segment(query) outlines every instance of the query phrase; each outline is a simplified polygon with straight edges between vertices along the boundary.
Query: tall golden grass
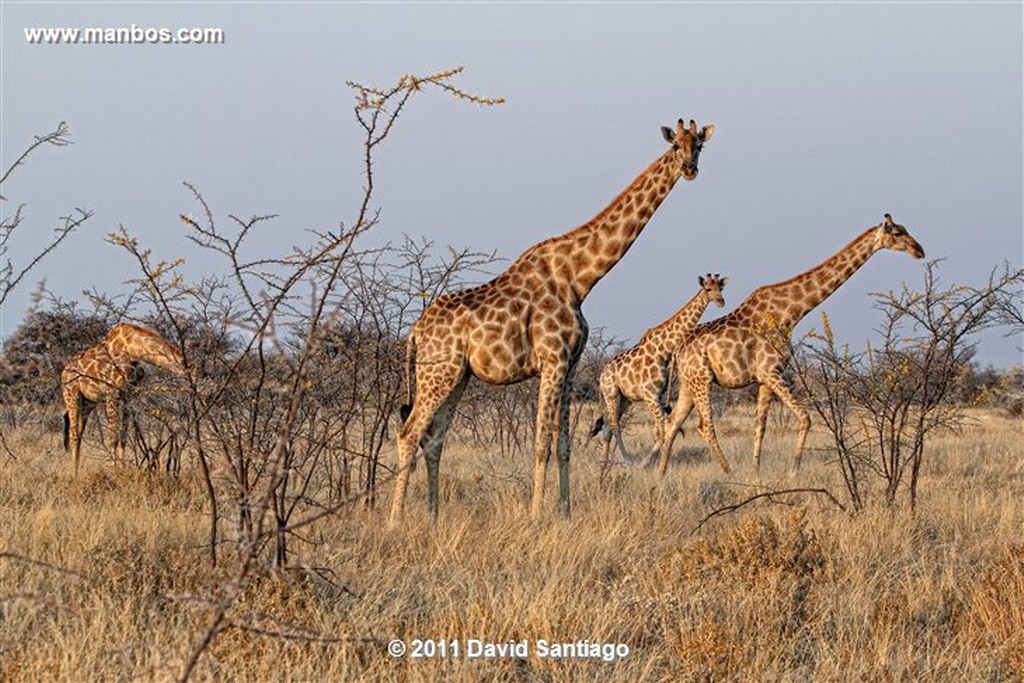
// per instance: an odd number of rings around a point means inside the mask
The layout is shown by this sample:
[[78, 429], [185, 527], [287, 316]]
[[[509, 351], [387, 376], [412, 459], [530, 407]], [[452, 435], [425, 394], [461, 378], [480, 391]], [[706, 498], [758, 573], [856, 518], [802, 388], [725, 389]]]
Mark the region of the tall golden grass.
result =
[[[267, 572], [242, 586], [227, 629], [218, 634], [194, 671], [196, 680], [624, 681], [1021, 681], [1024, 668], [1024, 471], [1020, 421], [982, 412], [966, 431], [930, 443], [917, 514], [877, 507], [852, 517], [819, 496], [788, 496], [719, 516], [692, 532], [712, 509], [768, 488], [827, 487], [840, 497], [842, 487], [826, 452], [810, 453], [796, 478], [786, 477], [793, 434], [770, 428], [760, 477], [750, 466], [751, 411], [741, 408], [718, 422], [723, 445], [737, 471], [725, 480], [697, 437], [688, 434], [665, 480], [642, 468], [615, 468], [602, 478], [594, 447], [573, 452], [574, 519], [558, 520], [549, 486], [550, 517], [534, 523], [526, 513], [529, 462], [471, 451], [454, 434], [442, 465], [442, 507], [436, 524], [427, 519], [423, 469], [413, 476], [406, 525], [396, 532], [385, 531], [385, 509], [353, 509], [304, 530], [294, 547], [305, 565], [283, 572]], [[231, 570], [210, 568], [203, 548], [207, 526], [202, 487], [187, 467], [180, 479], [111, 466], [96, 450], [85, 455], [82, 474], [75, 480], [55, 434], [24, 430], [6, 436], [15, 458], [0, 455], [0, 676], [11, 681], [173, 680], [209, 624], [211, 602], [225, 595]], [[464, 655], [468, 639], [502, 642], [529, 640], [530, 656], [492, 659], [391, 657], [385, 647], [391, 639], [459, 639]], [[537, 640], [626, 644], [631, 653], [616, 660], [538, 658]]]

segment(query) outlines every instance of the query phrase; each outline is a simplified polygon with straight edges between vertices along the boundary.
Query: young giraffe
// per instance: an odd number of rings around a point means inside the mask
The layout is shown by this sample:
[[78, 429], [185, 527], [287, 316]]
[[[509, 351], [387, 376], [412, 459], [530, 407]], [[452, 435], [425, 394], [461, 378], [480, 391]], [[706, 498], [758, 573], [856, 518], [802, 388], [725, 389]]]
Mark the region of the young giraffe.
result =
[[758, 288], [733, 311], [718, 319], [698, 326], [680, 349], [675, 362], [680, 384], [678, 398], [670, 416], [661, 449], [658, 471], [665, 475], [675, 434], [696, 405], [699, 418], [698, 431], [708, 444], [723, 470], [729, 474], [729, 466], [717, 441], [711, 416], [710, 393], [712, 382], [727, 388], [739, 388], [755, 382], [759, 384], [754, 441], [754, 468], [759, 469], [761, 448], [769, 406], [774, 394], [797, 416], [800, 430], [797, 437], [793, 469], [799, 468], [804, 442], [810, 427], [809, 412], [795, 399], [781, 373], [789, 358], [788, 346], [778, 343], [779, 331], [785, 334], [848, 279], [877, 251], [884, 249], [906, 252], [919, 259], [924, 257], [924, 250], [903, 226], [895, 224], [889, 214], [885, 214], [884, 221], [866, 231], [825, 262], [786, 281]]
[[66, 411], [64, 415], [64, 449], [73, 454], [75, 473], [78, 472], [82, 437], [88, 416], [97, 403], [105, 402], [110, 435], [114, 442], [115, 458], [120, 461], [124, 455], [122, 416], [124, 395], [130, 385], [142, 378], [139, 363], [148, 363], [179, 375], [184, 373], [181, 351], [153, 331], [128, 323], [117, 323], [99, 344], [77, 354], [70, 359], [61, 373], [62, 395]]
[[589, 331], [581, 310], [582, 302], [597, 282], [622, 258], [680, 176], [692, 181], [697, 175], [700, 150], [713, 134], [713, 125], [699, 129], [691, 119], [688, 129], [680, 118], [675, 132], [663, 126], [662, 134], [672, 147], [637, 177], [612, 203], [587, 223], [566, 234], [540, 242], [526, 251], [500, 276], [483, 285], [436, 299], [413, 326], [407, 341], [407, 374], [408, 404], [401, 410], [405, 420], [398, 436], [398, 468], [389, 523], [394, 526], [402, 515], [410, 471], [421, 448], [427, 463], [429, 509], [436, 516], [438, 505], [438, 469], [444, 438], [453, 411], [471, 375], [491, 384], [507, 385], [540, 375], [534, 451], [535, 459], [531, 512], [535, 518], [541, 513], [546, 473], [554, 433], [559, 467], [559, 497], [561, 514], [569, 516], [569, 394], [573, 375]]
[[693, 329], [709, 304], [713, 301], [720, 308], [724, 306], [723, 290], [728, 278], [710, 274], [698, 278], [700, 288], [696, 295], [671, 317], [657, 326], [647, 330], [636, 345], [614, 357], [601, 372], [599, 386], [604, 403], [605, 415], [597, 419], [588, 438], [602, 432], [603, 448], [603, 462], [608, 462], [611, 441], [614, 433], [618, 447], [625, 458], [630, 459], [622, 441], [620, 419], [631, 402], [642, 401], [654, 419], [654, 447], [648, 459], [652, 462], [657, 455], [664, 436], [667, 412], [669, 370], [673, 354], [680, 343]]

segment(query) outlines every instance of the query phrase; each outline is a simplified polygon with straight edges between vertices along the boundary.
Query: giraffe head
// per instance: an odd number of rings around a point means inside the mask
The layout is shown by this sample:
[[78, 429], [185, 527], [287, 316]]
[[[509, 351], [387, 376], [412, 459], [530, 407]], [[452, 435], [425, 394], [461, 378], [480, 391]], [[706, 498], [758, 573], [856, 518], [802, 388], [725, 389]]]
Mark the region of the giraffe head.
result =
[[725, 303], [722, 291], [728, 281], [728, 277], [722, 277], [718, 274], [711, 275], [710, 273], [705, 276], [699, 276], [698, 281], [704, 295], [709, 303], [714, 302], [719, 308], [724, 307]]
[[894, 223], [890, 214], [886, 213], [883, 222], [875, 228], [876, 234], [876, 249], [888, 249], [905, 252], [919, 259], [925, 257], [925, 252], [921, 246], [909, 233], [904, 226]]
[[685, 125], [683, 119], [679, 119], [675, 133], [668, 127], [662, 127], [661, 130], [664, 137], [672, 146], [673, 155], [678, 163], [680, 174], [688, 180], [693, 180], [698, 175], [698, 159], [703, 145], [712, 137], [714, 130], [714, 125], [705, 126], [698, 131], [695, 121], [691, 119], [687, 128]]

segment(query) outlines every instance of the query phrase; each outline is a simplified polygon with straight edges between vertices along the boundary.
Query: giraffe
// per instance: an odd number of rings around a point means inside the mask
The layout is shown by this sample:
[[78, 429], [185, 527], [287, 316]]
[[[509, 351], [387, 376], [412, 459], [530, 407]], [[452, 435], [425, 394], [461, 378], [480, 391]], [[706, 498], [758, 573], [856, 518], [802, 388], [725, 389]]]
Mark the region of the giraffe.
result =
[[587, 438], [591, 438], [601, 431], [604, 446], [602, 461], [607, 463], [613, 434], [624, 457], [630, 459], [622, 441], [619, 420], [631, 402], [642, 401], [654, 419], [654, 448], [650, 454], [650, 462], [656, 457], [663, 438], [666, 423], [670, 365], [674, 352], [680, 343], [693, 329], [709, 304], [713, 301], [720, 308], [724, 306], [723, 290], [729, 278], [710, 274], [698, 277], [700, 289], [683, 307], [667, 320], [646, 331], [635, 346], [615, 356], [600, 373], [599, 386], [604, 404], [604, 416], [598, 418]]
[[105, 403], [110, 434], [113, 440], [116, 460], [122, 460], [124, 455], [122, 420], [124, 395], [130, 385], [139, 381], [143, 373], [139, 363], [148, 363], [179, 375], [185, 373], [182, 352], [154, 331], [128, 323], [117, 323], [100, 343], [77, 354], [70, 359], [61, 373], [62, 395], [66, 411], [64, 415], [64, 448], [73, 455], [76, 476], [79, 468], [81, 440], [88, 416], [97, 403]]
[[883, 222], [868, 229], [833, 256], [817, 266], [788, 280], [756, 289], [735, 310], [715, 320], [698, 326], [680, 348], [675, 361], [680, 384], [678, 398], [670, 415], [662, 444], [658, 469], [662, 476], [666, 472], [675, 434], [696, 405], [699, 418], [698, 431], [708, 444], [721, 467], [727, 474], [731, 471], [716, 438], [710, 410], [710, 393], [712, 382], [726, 388], [738, 388], [759, 383], [753, 450], [755, 469], [759, 470], [761, 449], [770, 402], [776, 394], [797, 418], [799, 426], [792, 471], [799, 469], [803, 447], [810, 425], [809, 413], [794, 397], [781, 373], [790, 356], [788, 344], [779, 342], [779, 334], [787, 335], [798, 322], [842, 285], [877, 251], [884, 249], [906, 252], [918, 259], [924, 258], [924, 250], [902, 225], [894, 223], [890, 214], [885, 214]]
[[559, 509], [563, 516], [569, 517], [569, 394], [574, 373], [589, 331], [580, 307], [590, 290], [625, 254], [679, 178], [694, 179], [698, 173], [698, 158], [703, 145], [713, 136], [714, 125], [699, 129], [691, 119], [688, 128], [680, 118], [675, 130], [662, 126], [662, 135], [671, 146], [594, 218], [568, 233], [542, 241], [526, 250], [506, 271], [486, 284], [440, 297], [425, 310], [408, 335], [406, 352], [407, 402], [401, 412], [404, 421], [397, 438], [398, 466], [389, 525], [396, 526], [402, 514], [410, 472], [421, 449], [427, 462], [428, 506], [435, 518], [438, 510], [438, 473], [443, 442], [453, 411], [471, 375], [495, 385], [508, 385], [539, 375], [538, 405], [535, 426], [534, 471], [531, 513], [536, 518], [541, 514], [548, 461], [554, 444], [559, 466]]

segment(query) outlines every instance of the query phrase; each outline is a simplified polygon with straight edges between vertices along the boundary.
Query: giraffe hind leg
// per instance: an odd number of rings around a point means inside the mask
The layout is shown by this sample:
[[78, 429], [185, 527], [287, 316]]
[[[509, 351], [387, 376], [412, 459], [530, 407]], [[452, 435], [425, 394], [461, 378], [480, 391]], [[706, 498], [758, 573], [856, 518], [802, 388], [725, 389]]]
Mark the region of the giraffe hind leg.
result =
[[[437, 450], [430, 453], [435, 462], [439, 461], [440, 453], [439, 440], [444, 438], [444, 429], [427, 445], [425, 440], [433, 427], [437, 413], [442, 409], [450, 395], [467, 380], [464, 364], [451, 363], [443, 366], [436, 364], [425, 365], [428, 371], [418, 373], [416, 378], [417, 396], [407, 417], [399, 431], [397, 441], [398, 463], [389, 522], [392, 529], [398, 525], [403, 512], [410, 474], [422, 448], [426, 445]], [[433, 475], [428, 470], [428, 486]]]
[[81, 454], [81, 444], [88, 418], [94, 406], [91, 402], [86, 401], [83, 397], [77, 396], [68, 406], [68, 448], [73, 459], [74, 472], [77, 477]]

